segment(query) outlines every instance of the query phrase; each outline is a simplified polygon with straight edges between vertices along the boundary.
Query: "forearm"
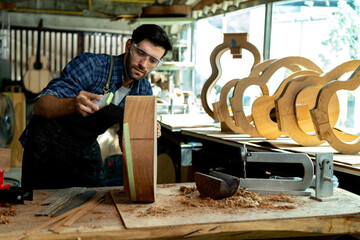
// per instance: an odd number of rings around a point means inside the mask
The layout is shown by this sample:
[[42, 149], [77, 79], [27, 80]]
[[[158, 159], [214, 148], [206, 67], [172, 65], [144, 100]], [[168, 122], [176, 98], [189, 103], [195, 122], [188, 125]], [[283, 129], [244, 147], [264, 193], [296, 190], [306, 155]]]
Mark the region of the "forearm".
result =
[[34, 103], [33, 108], [33, 112], [35, 115], [39, 115], [44, 117], [47, 118], [55, 118], [76, 113], [75, 102], [75, 98], [59, 98], [55, 96], [51, 95], [45, 95], [41, 97]]

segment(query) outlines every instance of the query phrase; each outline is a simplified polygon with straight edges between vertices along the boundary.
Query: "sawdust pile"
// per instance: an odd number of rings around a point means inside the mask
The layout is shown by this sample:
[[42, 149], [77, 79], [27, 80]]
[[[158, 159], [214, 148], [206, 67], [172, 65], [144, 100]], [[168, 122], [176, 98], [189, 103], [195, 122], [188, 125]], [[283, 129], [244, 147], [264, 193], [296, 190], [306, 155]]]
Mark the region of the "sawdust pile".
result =
[[197, 190], [196, 186], [180, 186], [180, 192], [186, 197], [181, 200], [182, 204], [193, 207], [206, 207], [224, 209], [247, 208], [274, 209], [281, 209], [283, 210], [294, 209], [297, 207], [290, 204], [295, 202], [291, 197], [284, 195], [266, 195], [260, 196], [260, 194], [247, 191], [243, 189], [239, 189], [233, 196], [227, 198], [215, 200], [207, 197], [202, 197]]
[[10, 208], [4, 208], [4, 211], [0, 212], [0, 224], [9, 224], [10, 222], [9, 216], [10, 217], [15, 216], [17, 215], [17, 211], [14, 205], [11, 205]]
[[167, 207], [160, 207], [152, 206], [146, 209], [146, 210], [139, 213], [138, 217], [151, 216], [167, 215], [170, 211]]

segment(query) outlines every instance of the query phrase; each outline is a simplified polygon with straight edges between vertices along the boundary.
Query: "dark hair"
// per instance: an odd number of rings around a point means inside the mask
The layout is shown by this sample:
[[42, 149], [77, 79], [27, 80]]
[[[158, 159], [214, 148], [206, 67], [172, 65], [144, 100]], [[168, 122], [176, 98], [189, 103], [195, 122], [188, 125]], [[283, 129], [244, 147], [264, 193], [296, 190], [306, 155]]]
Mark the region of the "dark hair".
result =
[[172, 44], [167, 34], [160, 26], [153, 24], [143, 24], [134, 30], [132, 34], [132, 41], [137, 44], [138, 43], [145, 39], [149, 40], [152, 43], [156, 46], [164, 47], [165, 51], [165, 52], [163, 56], [165, 56], [167, 52], [172, 50]]

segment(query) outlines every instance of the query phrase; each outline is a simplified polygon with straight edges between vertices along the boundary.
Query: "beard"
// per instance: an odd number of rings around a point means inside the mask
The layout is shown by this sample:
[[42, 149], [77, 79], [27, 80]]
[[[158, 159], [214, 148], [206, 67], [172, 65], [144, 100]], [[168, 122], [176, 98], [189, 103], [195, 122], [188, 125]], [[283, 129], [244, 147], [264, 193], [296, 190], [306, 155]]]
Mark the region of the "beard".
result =
[[[125, 66], [125, 71], [126, 71], [128, 76], [131, 80], [138, 81], [139, 81], [145, 77], [148, 73], [144, 68], [139, 65], [131, 65], [130, 58], [131, 57], [130, 54], [126, 57]], [[140, 74], [138, 71], [140, 70], [143, 74]]]

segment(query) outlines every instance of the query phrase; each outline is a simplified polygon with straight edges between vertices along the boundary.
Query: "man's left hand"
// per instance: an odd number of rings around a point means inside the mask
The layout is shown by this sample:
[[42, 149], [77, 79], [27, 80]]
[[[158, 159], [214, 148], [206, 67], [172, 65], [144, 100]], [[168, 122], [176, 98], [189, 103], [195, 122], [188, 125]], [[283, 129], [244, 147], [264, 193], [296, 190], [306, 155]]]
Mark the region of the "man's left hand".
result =
[[157, 122], [157, 137], [158, 139], [161, 135], [161, 124], [160, 126], [159, 122]]

